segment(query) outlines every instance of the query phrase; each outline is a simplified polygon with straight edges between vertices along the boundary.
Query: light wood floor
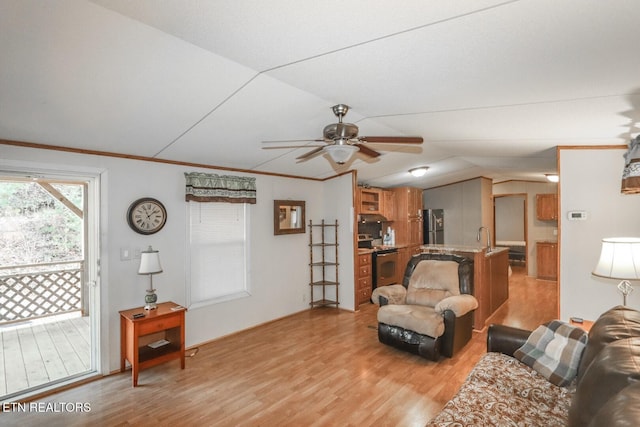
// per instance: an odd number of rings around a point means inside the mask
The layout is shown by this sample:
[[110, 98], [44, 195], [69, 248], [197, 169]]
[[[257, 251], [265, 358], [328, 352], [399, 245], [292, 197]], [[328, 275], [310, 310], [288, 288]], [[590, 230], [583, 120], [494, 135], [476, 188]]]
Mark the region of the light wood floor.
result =
[[[486, 332], [476, 332], [468, 345], [453, 358], [432, 362], [378, 343], [375, 306], [367, 304], [357, 313], [326, 308], [307, 311], [221, 339], [201, 347], [195, 356], [188, 358], [186, 369], [181, 371], [177, 360], [141, 372], [137, 389], [131, 387], [130, 372], [115, 375], [43, 398], [36, 403], [88, 403], [91, 412], [59, 413], [0, 413], [0, 424], [63, 426], [100, 425], [119, 426], [173, 425], [182, 426], [423, 426], [455, 393], [481, 355], [486, 351]], [[493, 322], [531, 328], [556, 317], [556, 284], [527, 278], [517, 268], [510, 281], [510, 298], [493, 317]]]
[[72, 316], [57, 316], [26, 322], [7, 324], [0, 328], [0, 401], [5, 396], [57, 380], [88, 371], [90, 367], [90, 330], [88, 317], [82, 317], [78, 315]]

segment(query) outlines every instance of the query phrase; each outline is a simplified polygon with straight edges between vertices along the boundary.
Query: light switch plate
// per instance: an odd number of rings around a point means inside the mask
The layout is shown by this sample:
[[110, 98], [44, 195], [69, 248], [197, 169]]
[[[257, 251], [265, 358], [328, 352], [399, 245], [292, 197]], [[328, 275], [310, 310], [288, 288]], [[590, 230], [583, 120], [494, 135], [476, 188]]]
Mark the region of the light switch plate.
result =
[[131, 251], [129, 247], [123, 247], [121, 248], [120, 249], [120, 260], [123, 261], [131, 260]]

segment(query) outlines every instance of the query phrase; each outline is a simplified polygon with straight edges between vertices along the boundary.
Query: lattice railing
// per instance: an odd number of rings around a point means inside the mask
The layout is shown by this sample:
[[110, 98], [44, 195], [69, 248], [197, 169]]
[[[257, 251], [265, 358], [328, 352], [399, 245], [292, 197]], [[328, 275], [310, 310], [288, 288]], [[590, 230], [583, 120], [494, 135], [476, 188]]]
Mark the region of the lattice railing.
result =
[[[76, 261], [71, 263], [58, 263], [59, 268], [54, 270], [33, 272], [17, 273], [9, 275], [0, 276], [0, 323], [34, 318], [80, 310], [82, 306], [82, 264]], [[70, 264], [76, 264], [72, 268]]]

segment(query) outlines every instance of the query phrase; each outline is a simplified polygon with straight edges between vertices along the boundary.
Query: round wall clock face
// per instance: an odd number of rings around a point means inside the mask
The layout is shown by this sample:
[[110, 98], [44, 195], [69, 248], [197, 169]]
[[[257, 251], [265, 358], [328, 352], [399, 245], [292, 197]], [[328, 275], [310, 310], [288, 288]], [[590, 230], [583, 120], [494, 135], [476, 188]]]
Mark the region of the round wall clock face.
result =
[[167, 217], [167, 213], [165, 208], [161, 202], [152, 198], [142, 198], [133, 202], [130, 206], [127, 213], [127, 220], [130, 227], [138, 233], [147, 235], [155, 233], [162, 229], [166, 222]]

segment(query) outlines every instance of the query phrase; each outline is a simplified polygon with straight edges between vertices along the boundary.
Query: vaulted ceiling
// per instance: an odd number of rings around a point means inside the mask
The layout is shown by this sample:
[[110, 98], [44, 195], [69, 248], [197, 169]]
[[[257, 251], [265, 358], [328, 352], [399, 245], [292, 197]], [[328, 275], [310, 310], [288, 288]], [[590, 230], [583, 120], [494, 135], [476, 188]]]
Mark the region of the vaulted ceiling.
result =
[[[0, 138], [301, 176], [323, 178], [348, 169], [357, 169], [359, 181], [378, 186], [416, 185], [425, 188], [485, 175], [497, 181], [512, 179], [541, 180], [556, 168], [556, 145], [594, 145], [623, 144], [640, 131], [640, 56], [638, 52], [640, 4], [637, 0], [473, 0], [445, 1], [409, 0], [398, 2], [379, 0], [92, 0], [1, 0], [0, 9]], [[311, 148], [264, 150], [262, 140], [320, 139], [324, 125], [337, 121], [330, 108], [340, 102], [352, 108], [344, 119], [360, 127], [360, 135], [423, 136], [422, 146], [375, 145], [384, 154], [374, 160], [358, 154], [342, 167], [322, 155], [300, 163], [295, 160]], [[425, 176], [416, 180], [406, 170], [423, 165], [431, 167]]]

